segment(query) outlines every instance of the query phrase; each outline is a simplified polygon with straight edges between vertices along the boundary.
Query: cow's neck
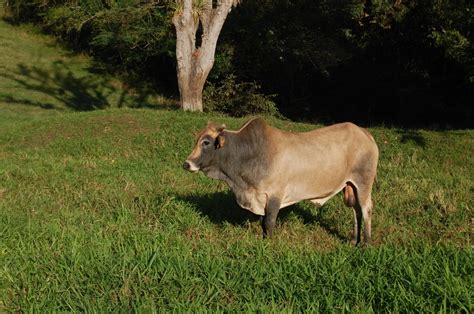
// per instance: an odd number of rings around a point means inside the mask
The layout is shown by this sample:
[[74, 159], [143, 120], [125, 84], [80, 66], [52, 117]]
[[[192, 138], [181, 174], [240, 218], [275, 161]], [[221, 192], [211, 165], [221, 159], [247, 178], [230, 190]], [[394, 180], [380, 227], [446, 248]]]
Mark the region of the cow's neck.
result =
[[254, 143], [238, 133], [232, 132], [225, 132], [225, 145], [218, 152], [217, 156], [218, 160], [217, 163], [218, 167], [215, 174], [217, 175], [218, 179], [226, 181], [233, 190], [238, 189], [248, 189], [250, 182], [246, 178], [242, 176], [242, 169], [247, 167], [247, 163], [254, 153], [256, 148], [252, 147]]
[[238, 137], [238, 134], [235, 133], [225, 132], [225, 143], [223, 147], [218, 150], [216, 155], [217, 159], [216, 165], [218, 165], [218, 171], [225, 173], [228, 177], [228, 174], [232, 174], [233, 171], [238, 164], [239, 155], [238, 148], [240, 140]]

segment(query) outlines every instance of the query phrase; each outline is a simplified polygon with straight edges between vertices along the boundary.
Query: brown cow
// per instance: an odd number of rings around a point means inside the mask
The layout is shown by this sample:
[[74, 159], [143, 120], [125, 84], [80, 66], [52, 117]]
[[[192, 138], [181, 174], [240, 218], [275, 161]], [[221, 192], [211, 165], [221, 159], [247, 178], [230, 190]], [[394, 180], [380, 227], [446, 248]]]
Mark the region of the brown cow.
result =
[[353, 243], [357, 245], [360, 241], [361, 222], [364, 217], [365, 230], [364, 235], [367, 244], [371, 240], [371, 219], [373, 204], [371, 197], [372, 186], [375, 178], [378, 159], [378, 148], [373, 138], [368, 131], [351, 123], [342, 123], [302, 133], [285, 132], [269, 125], [260, 117], [247, 122], [237, 131], [226, 130], [224, 125], [210, 123], [199, 135], [194, 148], [184, 164], [185, 169], [192, 172], [202, 171], [208, 177], [225, 181], [233, 191], [240, 206], [261, 216], [264, 237], [271, 236], [280, 209], [303, 200], [309, 200], [321, 206], [334, 195], [344, 189], [344, 203], [354, 209], [355, 222]]

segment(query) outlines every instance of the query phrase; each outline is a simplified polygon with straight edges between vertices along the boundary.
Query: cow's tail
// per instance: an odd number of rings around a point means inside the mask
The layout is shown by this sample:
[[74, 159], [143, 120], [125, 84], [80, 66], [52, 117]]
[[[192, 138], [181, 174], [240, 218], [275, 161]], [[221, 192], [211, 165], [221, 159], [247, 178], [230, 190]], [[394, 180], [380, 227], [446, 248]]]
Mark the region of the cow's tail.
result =
[[356, 197], [354, 191], [354, 186], [351, 184], [353, 183], [348, 182], [345, 187], [344, 189], [343, 198], [345, 205], [349, 207], [354, 207], [356, 204]]

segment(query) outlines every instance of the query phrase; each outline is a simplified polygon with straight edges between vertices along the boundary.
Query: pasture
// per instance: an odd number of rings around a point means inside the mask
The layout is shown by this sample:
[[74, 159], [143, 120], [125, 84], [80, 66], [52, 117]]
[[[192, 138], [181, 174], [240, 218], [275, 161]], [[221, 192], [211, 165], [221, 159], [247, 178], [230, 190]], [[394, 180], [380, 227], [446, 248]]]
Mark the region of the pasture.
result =
[[[236, 129], [247, 120], [209, 114], [186, 113], [178, 110], [118, 108], [126, 101], [133, 105], [134, 94], [122, 88], [120, 81], [91, 72], [91, 62], [86, 56], [70, 56], [47, 37], [33, 33], [29, 28], [14, 28], [0, 21], [0, 61], [2, 72], [0, 81], [0, 312], [44, 312], [67, 311], [109, 312], [216, 311], [415, 312], [472, 312], [474, 308], [474, 252], [472, 246], [474, 207], [474, 130], [408, 130], [381, 126], [369, 127], [380, 148], [378, 183], [374, 190], [373, 245], [367, 248], [353, 248], [349, 244], [353, 223], [352, 210], [344, 206], [340, 195], [319, 209], [309, 203], [301, 203], [281, 210], [273, 239], [263, 241], [257, 217], [238, 207], [225, 184], [182, 170], [182, 164], [194, 144], [193, 133], [204, 127], [208, 120], [224, 123], [231, 129]], [[270, 124], [286, 130], [303, 131], [319, 126], [268, 118]], [[170, 101], [156, 96], [153, 104]], [[100, 87], [106, 88], [99, 98]]]

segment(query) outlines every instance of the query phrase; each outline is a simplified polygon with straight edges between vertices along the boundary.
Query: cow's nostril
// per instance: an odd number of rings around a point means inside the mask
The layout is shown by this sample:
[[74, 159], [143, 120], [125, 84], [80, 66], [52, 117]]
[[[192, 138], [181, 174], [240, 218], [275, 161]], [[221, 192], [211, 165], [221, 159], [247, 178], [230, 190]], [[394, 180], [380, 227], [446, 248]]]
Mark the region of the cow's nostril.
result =
[[189, 162], [187, 161], [185, 161], [183, 165], [183, 167], [185, 170], [189, 170], [190, 168], [191, 167]]

